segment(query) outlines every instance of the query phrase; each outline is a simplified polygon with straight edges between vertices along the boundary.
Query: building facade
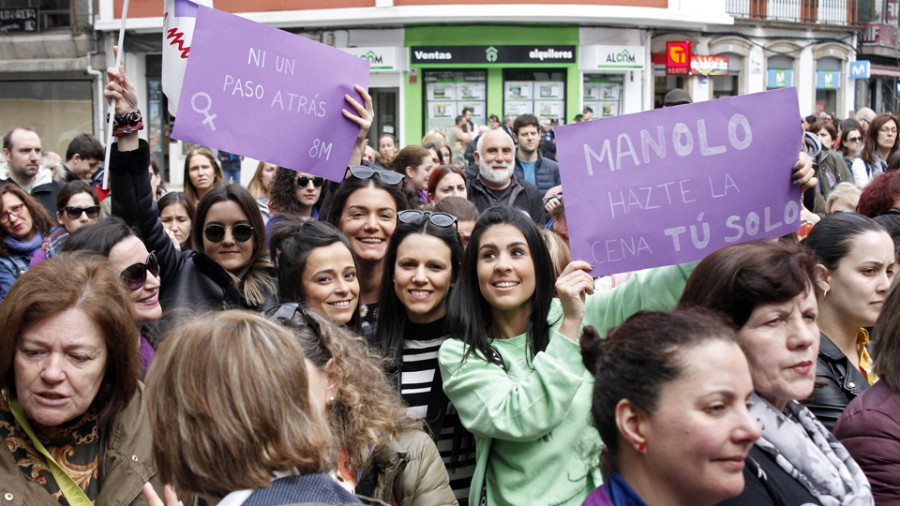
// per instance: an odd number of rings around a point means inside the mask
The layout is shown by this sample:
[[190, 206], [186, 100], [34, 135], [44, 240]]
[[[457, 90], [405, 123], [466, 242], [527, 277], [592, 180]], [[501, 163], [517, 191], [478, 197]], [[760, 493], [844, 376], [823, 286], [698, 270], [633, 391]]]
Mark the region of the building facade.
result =
[[[451, 128], [456, 115], [471, 107], [475, 123], [486, 124], [488, 115], [504, 116], [530, 112], [546, 120], [569, 122], [587, 106], [594, 110], [594, 118], [634, 113], [658, 107], [669, 88], [684, 87], [696, 101], [796, 86], [802, 115], [827, 111], [845, 117], [864, 104], [879, 110], [896, 107], [896, 79], [889, 60], [896, 61], [897, 0], [534, 0], [352, 0], [215, 0], [215, 7], [345, 50], [370, 62], [370, 89], [377, 112], [370, 139], [389, 132], [405, 144], [420, 143], [427, 130]], [[98, 0], [92, 29], [78, 35], [42, 33], [1, 34], [21, 48], [50, 36], [72, 38], [65, 70], [23, 66], [22, 51], [10, 51], [0, 59], [0, 99], [15, 95], [14, 114], [0, 119], [2, 129], [48, 113], [31, 111], [34, 99], [47, 96], [41, 90], [61, 77], [89, 86], [77, 92], [83, 111], [55, 121], [65, 131], [99, 131], [104, 112], [96, 69], [112, 63], [112, 48], [118, 37], [124, 0]], [[179, 185], [185, 147], [169, 138], [172, 124], [161, 89], [162, 2], [132, 2], [125, 26], [124, 61], [145, 105], [148, 128], [144, 131], [157, 158], [170, 168], [166, 179]], [[666, 44], [689, 42], [692, 66], [681, 74], [667, 71]], [[873, 76], [868, 79], [852, 79], [849, 65], [864, 55], [872, 60]], [[52, 60], [51, 55], [32, 52], [29, 61]], [[0, 4], [33, 2], [39, 0], [0, 0]], [[879, 23], [876, 37], [871, 38], [873, 20]]]

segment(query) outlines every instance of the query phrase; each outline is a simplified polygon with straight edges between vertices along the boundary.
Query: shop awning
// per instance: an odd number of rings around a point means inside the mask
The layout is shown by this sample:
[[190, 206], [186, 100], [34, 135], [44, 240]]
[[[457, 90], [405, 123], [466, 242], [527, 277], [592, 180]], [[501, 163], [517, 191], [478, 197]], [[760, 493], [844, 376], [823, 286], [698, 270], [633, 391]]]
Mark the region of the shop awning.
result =
[[892, 67], [894, 68], [871, 65], [870, 70], [871, 75], [887, 76], [896, 77], [900, 77], [900, 68]]

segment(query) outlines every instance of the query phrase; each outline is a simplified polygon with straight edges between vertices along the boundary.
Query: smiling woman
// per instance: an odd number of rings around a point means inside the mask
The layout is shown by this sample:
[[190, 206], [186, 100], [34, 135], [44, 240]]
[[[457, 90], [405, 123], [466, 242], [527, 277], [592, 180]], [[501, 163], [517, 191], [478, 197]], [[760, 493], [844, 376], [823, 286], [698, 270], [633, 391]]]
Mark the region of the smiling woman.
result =
[[395, 172], [373, 169], [363, 166], [351, 166], [348, 174], [335, 192], [329, 210], [328, 221], [346, 236], [359, 268], [360, 297], [362, 318], [362, 329], [370, 338], [375, 330], [377, 308], [382, 280], [384, 260], [388, 245], [397, 223], [397, 213], [408, 208], [408, 201], [397, 185], [402, 181], [404, 176]]
[[[577, 340], [582, 323], [604, 329], [622, 322], [629, 314], [647, 307], [673, 306], [686, 279], [686, 266], [671, 266], [637, 274], [628, 283], [610, 291], [595, 293], [587, 262], [572, 261], [554, 282], [559, 298], [555, 300], [551, 259], [536, 226], [526, 214], [512, 208], [496, 207], [487, 209], [477, 221], [447, 308], [448, 333], [451, 337], [442, 343], [438, 358], [445, 393], [457, 411], [461, 424], [474, 436], [477, 449], [476, 465], [469, 490], [469, 505], [485, 500], [490, 504], [578, 504], [603, 481], [593, 461], [585, 453], [572, 453], [578, 448], [588, 453], [599, 448], [600, 439], [587, 428], [593, 377], [581, 363]], [[464, 449], [455, 444], [454, 453]]]
[[68, 253], [40, 263], [22, 276], [0, 308], [0, 324], [4, 330], [0, 342], [0, 441], [0, 492], [4, 497], [29, 505], [74, 504], [144, 504], [140, 490], [148, 478], [158, 491], [162, 491], [149, 450], [149, 420], [142, 405], [138, 380], [139, 358], [133, 337], [136, 333], [132, 305], [116, 271], [104, 258]]
[[357, 268], [347, 238], [330, 224], [325, 222], [305, 220], [295, 216], [277, 215], [271, 230], [270, 253], [278, 278], [278, 297], [280, 302], [304, 302], [336, 322], [358, 327], [359, 283], [357, 277]]
[[[372, 344], [390, 361], [390, 371], [392, 382], [406, 403], [408, 416], [427, 421], [439, 445], [451, 447], [456, 432], [454, 423], [445, 423], [445, 417], [455, 418], [454, 413], [447, 413], [447, 401], [443, 393], [437, 360], [439, 347], [447, 339], [446, 317], [449, 294], [459, 273], [463, 250], [456, 228], [456, 218], [448, 214], [414, 210], [406, 210], [399, 213], [399, 223], [393, 235], [385, 259], [385, 266], [379, 303], [379, 324]], [[467, 461], [445, 455], [444, 463], [450, 475], [451, 485], [460, 500], [464, 500], [472, 470]]]

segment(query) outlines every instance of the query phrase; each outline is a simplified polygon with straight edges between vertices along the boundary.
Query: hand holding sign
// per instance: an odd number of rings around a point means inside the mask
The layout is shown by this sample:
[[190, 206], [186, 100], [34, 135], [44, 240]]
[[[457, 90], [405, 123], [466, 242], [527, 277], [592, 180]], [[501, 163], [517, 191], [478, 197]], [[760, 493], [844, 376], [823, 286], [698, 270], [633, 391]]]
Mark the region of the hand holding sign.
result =
[[[340, 181], [360, 135], [371, 123], [371, 99], [364, 93], [368, 83], [368, 62], [339, 50], [281, 30], [224, 12], [199, 6], [173, 137], [260, 159], [289, 168]], [[342, 111], [346, 100], [355, 111]]]
[[[561, 176], [565, 190], [566, 215], [573, 256], [595, 265], [594, 274], [609, 274], [696, 260], [726, 244], [783, 235], [799, 229], [800, 189], [787, 183], [789, 170], [796, 160], [801, 137], [796, 89], [790, 88], [563, 126], [556, 129]], [[805, 167], [798, 172], [802, 184], [810, 184], [811, 168]]]
[[362, 163], [362, 158], [366, 143], [368, 132], [374, 118], [374, 111], [371, 97], [365, 89], [358, 85], [355, 85], [355, 90], [363, 99], [363, 104], [361, 104], [350, 95], [345, 95], [345, 100], [354, 109], [356, 113], [351, 112], [346, 109], [342, 109], [342, 114], [348, 119], [359, 125], [360, 129], [357, 138], [357, 140], [350, 158], [348, 165], [357, 165]]

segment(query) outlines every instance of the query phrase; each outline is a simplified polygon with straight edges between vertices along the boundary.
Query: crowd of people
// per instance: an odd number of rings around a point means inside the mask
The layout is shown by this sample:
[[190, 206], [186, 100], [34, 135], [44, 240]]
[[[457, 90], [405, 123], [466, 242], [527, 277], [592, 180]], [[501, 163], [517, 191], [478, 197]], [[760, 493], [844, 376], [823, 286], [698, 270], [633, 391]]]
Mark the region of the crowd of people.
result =
[[[726, 246], [698, 262], [654, 268], [608, 279], [594, 279], [588, 262], [571, 257], [556, 149], [549, 127], [532, 114], [491, 119], [489, 127], [475, 128], [468, 110], [448, 132], [429, 131], [421, 145], [402, 146], [390, 133], [367, 145], [373, 114], [371, 97], [361, 86], [346, 98], [343, 115], [361, 128], [342, 182], [260, 161], [246, 189], [234, 169], [241, 156], [199, 148], [187, 153], [183, 192], [167, 191], [151, 161], [134, 86], [121, 68], [109, 69], [105, 97], [116, 101], [107, 193], [96, 183], [102, 148], [81, 138], [55, 176], [43, 163], [39, 135], [26, 127], [13, 128], [4, 139], [5, 181], [0, 184], [0, 455], [0, 497], [12, 504], [219, 504], [574, 505], [867, 505], [898, 502], [900, 383], [897, 369], [900, 291], [893, 289], [900, 233], [900, 179], [896, 116], [861, 110], [854, 121], [808, 121], [802, 151], [780, 184], [803, 186], [806, 227], [799, 234]], [[690, 103], [690, 96], [678, 89], [666, 106]]]

